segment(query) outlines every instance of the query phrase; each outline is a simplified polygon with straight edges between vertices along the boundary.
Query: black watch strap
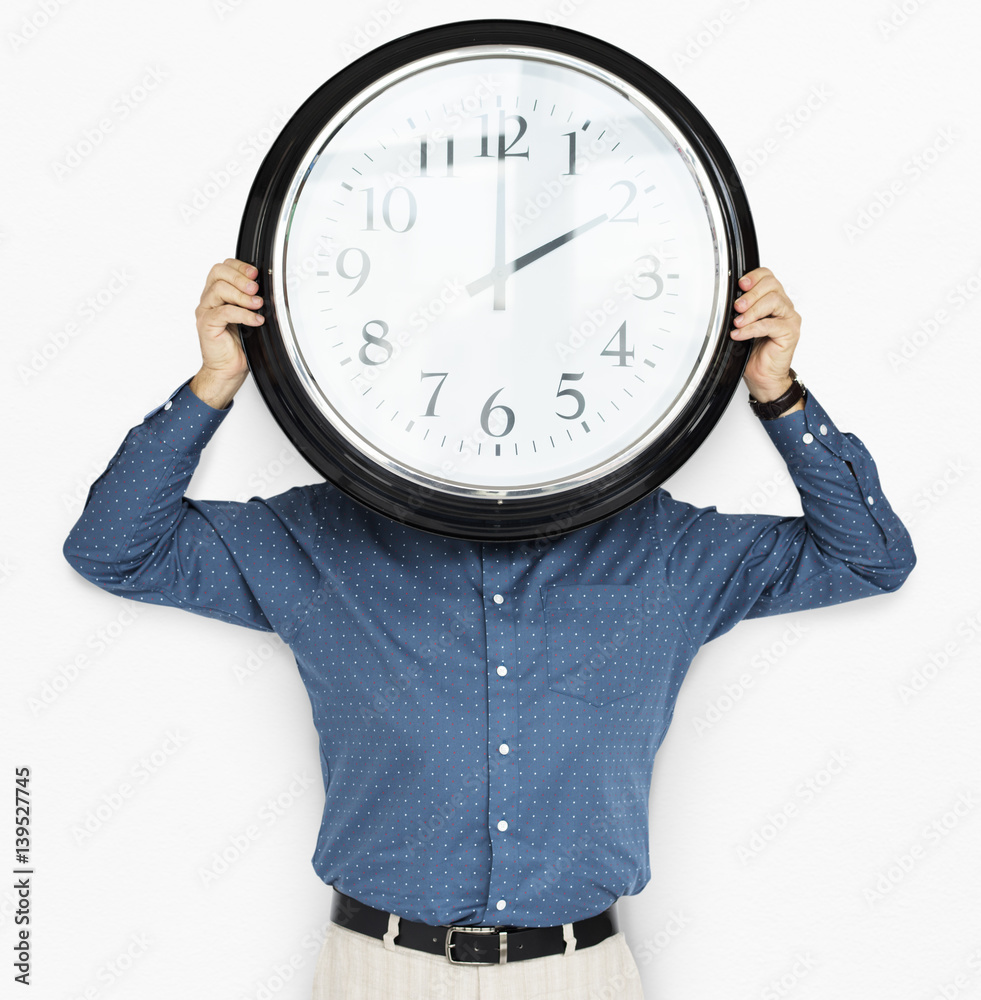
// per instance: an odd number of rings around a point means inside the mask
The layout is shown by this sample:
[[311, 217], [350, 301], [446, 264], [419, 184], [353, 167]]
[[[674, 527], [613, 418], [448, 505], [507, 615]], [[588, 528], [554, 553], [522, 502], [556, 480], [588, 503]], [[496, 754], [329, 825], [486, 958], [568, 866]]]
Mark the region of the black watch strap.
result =
[[761, 402], [757, 400], [750, 393], [749, 402], [754, 413], [763, 420], [771, 420], [777, 418], [800, 400], [806, 400], [806, 388], [791, 367], [789, 374], [793, 381], [789, 389], [779, 397], [771, 401]]

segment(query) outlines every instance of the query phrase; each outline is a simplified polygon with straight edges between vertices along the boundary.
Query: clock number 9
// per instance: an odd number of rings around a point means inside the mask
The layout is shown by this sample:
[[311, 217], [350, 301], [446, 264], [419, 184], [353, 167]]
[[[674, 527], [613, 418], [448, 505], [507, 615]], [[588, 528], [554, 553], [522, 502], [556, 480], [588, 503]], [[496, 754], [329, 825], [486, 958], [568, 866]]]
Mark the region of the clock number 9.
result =
[[563, 419], [572, 420], [581, 417], [585, 409], [585, 400], [583, 394], [572, 388], [562, 389], [562, 382], [567, 380], [574, 381], [580, 380], [584, 377], [584, 373], [563, 373], [560, 379], [559, 390], [556, 395], [557, 397], [570, 396], [574, 398], [577, 402], [577, 407], [576, 412], [571, 415], [566, 415], [556, 412], [556, 414]]
[[[481, 426], [485, 433], [492, 437], [504, 437], [513, 429], [515, 418], [514, 412], [508, 407], [502, 404], [494, 405], [495, 398], [503, 391], [504, 386], [491, 395], [482, 409], [480, 421]], [[505, 429], [497, 435], [489, 427], [490, 414], [495, 410], [500, 410], [505, 414], [506, 424]]]
[[[374, 320], [367, 323], [363, 329], [363, 337], [366, 343], [360, 348], [359, 358], [363, 364], [373, 366], [382, 365], [391, 358], [393, 351], [393, 345], [384, 339], [389, 333], [388, 324], [380, 320]], [[385, 356], [379, 360], [372, 360], [368, 355], [368, 349], [372, 346], [376, 346], [385, 352]], [[375, 325], [382, 327], [382, 332], [380, 336], [374, 336], [368, 332], [370, 326]]]
[[[366, 281], [370, 273], [370, 260], [367, 253], [359, 248], [347, 248], [338, 255], [336, 269], [341, 278], [359, 281], [353, 290], [349, 293], [349, 297], [359, 291]], [[360, 254], [361, 258], [361, 266], [357, 273], [347, 273], [344, 264], [346, 256], [351, 253]]]

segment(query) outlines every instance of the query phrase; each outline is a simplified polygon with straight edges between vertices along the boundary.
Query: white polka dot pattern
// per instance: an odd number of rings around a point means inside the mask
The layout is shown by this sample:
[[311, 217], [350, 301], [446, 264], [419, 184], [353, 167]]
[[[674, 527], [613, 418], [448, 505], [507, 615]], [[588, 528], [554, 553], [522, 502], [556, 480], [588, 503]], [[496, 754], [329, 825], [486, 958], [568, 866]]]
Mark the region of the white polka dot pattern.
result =
[[596, 525], [534, 544], [480, 544], [423, 533], [374, 514], [323, 482], [248, 502], [196, 501], [183, 495], [201, 452], [233, 405], [220, 412], [197, 398], [185, 383], [131, 431], [89, 493], [85, 508], [65, 543], [63, 553], [77, 572], [112, 593], [280, 634], [291, 645], [319, 730], [327, 802], [312, 864], [323, 881], [376, 907], [428, 923], [555, 925], [601, 912], [621, 895], [639, 892], [650, 878], [647, 793], [654, 756], [669, 726], [680, 685], [698, 648], [744, 618], [803, 610], [895, 590], [916, 563], [908, 534], [882, 494], [874, 464], [859, 439], [839, 431], [811, 394], [803, 410], [762, 424], [785, 460], [802, 497], [803, 518], [729, 514], [680, 502], [662, 489]]

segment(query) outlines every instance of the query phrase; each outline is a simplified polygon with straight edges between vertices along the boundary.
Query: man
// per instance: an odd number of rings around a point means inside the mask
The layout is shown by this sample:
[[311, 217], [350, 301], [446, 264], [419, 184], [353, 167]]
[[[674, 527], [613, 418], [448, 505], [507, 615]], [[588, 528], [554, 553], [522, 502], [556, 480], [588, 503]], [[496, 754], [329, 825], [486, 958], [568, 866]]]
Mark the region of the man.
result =
[[498, 997], [587, 998], [614, 987], [621, 997], [641, 997], [638, 972], [614, 917], [617, 897], [639, 892], [649, 879], [647, 797], [653, 760], [670, 721], [679, 687], [696, 649], [743, 619], [832, 604], [898, 589], [916, 562], [909, 536], [881, 492], [874, 464], [859, 439], [839, 431], [812, 395], [803, 396], [789, 373], [801, 321], [773, 272], [759, 267], [741, 278], [733, 338], [756, 340], [744, 376], [754, 400], [777, 411], [760, 413], [801, 494], [804, 516], [728, 515], [676, 501], [663, 488], [608, 519], [540, 545], [474, 543], [427, 534], [372, 513], [324, 482], [245, 503], [194, 501], [183, 495], [203, 448], [229, 411], [248, 370], [236, 327], [262, 324], [255, 267], [232, 258], [212, 268], [196, 312], [202, 369], [132, 429], [90, 494], [63, 551], [74, 569], [110, 592], [277, 633], [290, 645], [309, 694], [321, 742], [326, 802], [313, 867], [335, 891], [330, 929], [315, 973], [316, 998]]

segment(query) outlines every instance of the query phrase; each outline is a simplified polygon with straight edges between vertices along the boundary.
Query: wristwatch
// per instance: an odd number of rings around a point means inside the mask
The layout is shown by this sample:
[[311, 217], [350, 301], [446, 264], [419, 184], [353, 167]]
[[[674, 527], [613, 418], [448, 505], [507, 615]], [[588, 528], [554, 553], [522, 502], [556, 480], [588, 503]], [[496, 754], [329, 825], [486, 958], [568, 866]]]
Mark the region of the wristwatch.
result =
[[749, 402], [754, 413], [763, 420], [769, 420], [776, 419], [799, 401], [806, 400], [807, 394], [806, 388], [791, 367], [789, 374], [793, 381], [788, 390], [776, 399], [766, 402], [757, 401], [750, 393]]

